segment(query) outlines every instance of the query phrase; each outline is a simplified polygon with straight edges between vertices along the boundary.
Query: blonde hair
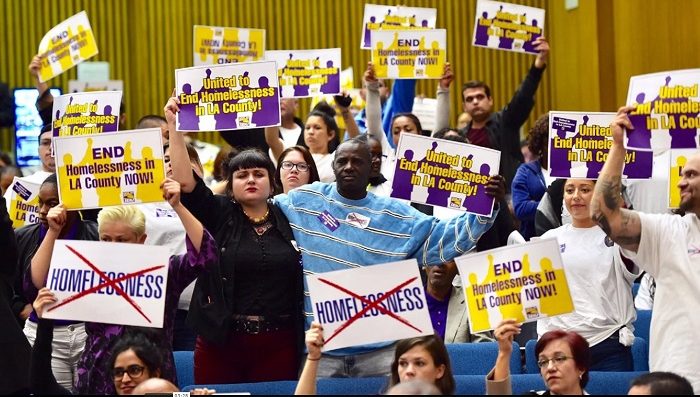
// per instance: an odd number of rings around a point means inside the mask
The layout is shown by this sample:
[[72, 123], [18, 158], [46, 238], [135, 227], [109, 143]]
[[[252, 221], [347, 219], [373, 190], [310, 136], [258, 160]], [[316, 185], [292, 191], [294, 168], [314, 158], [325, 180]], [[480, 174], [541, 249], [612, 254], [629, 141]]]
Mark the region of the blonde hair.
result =
[[102, 227], [105, 223], [116, 222], [122, 222], [130, 226], [134, 233], [139, 237], [145, 234], [145, 217], [142, 211], [133, 205], [129, 205], [125, 206], [116, 206], [104, 208], [99, 212], [97, 219], [99, 232], [102, 232]]

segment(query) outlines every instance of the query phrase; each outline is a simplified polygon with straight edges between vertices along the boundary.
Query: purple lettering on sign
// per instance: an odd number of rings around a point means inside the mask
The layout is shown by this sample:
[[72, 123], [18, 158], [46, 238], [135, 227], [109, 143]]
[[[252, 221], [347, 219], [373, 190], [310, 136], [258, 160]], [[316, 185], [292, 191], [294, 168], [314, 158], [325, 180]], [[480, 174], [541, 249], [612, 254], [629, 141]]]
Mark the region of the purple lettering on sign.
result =
[[156, 208], [156, 217], [164, 217], [173, 218], [177, 217], [176, 211], [167, 209]]

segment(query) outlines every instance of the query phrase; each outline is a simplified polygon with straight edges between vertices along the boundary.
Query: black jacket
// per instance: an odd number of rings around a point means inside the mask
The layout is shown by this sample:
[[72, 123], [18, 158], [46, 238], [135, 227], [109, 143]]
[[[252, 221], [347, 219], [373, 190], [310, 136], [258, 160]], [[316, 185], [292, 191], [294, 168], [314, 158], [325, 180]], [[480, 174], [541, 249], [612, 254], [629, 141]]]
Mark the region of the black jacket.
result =
[[0, 361], [0, 394], [23, 393], [28, 393], [29, 381], [29, 357], [31, 348], [18, 323], [14, 320], [15, 316], [11, 309], [10, 304], [13, 294], [13, 286], [14, 280], [17, 276], [17, 246], [11, 221], [6, 210], [5, 198], [0, 197], [0, 351], [3, 357]]
[[[222, 275], [221, 267], [217, 264], [214, 268], [204, 271], [197, 280], [191, 301], [186, 323], [198, 332], [197, 333], [213, 343], [224, 343], [231, 329], [233, 288], [235, 275], [231, 272], [225, 279]], [[243, 226], [247, 224], [241, 209], [227, 197], [220, 195], [215, 195], [206, 187], [201, 179], [197, 178], [197, 184], [193, 192], [182, 194], [182, 202], [213, 235], [221, 252], [222, 263], [227, 253], [236, 253]], [[295, 298], [297, 302], [295, 313], [295, 327], [297, 331], [297, 343], [300, 349], [303, 348], [304, 327], [303, 308], [303, 272], [300, 264], [295, 282]], [[270, 210], [277, 228], [286, 242], [298, 253], [297, 249], [292, 242], [294, 238], [288, 220], [276, 206], [271, 205]], [[299, 263], [301, 258], [299, 253]]]
[[[23, 283], [25, 272], [29, 271], [31, 260], [41, 244], [40, 237], [40, 224], [32, 224], [20, 228], [15, 231], [15, 235], [17, 240], [18, 254], [18, 259], [16, 262], [16, 278], [14, 284], [14, 296], [12, 300], [12, 309], [19, 322], [19, 314], [26, 304], [32, 303], [24, 294]], [[75, 240], [82, 240], [95, 241], [99, 240], [98, 228], [96, 222], [88, 221], [78, 220], [78, 230]], [[29, 297], [33, 300], [35, 298]]]
[[[517, 169], [524, 160], [520, 148], [520, 129], [527, 119], [534, 105], [534, 97], [545, 68], [539, 69], [533, 65], [520, 86], [508, 104], [500, 111], [491, 114], [485, 125], [489, 138], [491, 148], [501, 151], [500, 164], [500, 174], [506, 178], [506, 188], [509, 193], [510, 188]], [[466, 136], [471, 128], [471, 121], [461, 132]]]

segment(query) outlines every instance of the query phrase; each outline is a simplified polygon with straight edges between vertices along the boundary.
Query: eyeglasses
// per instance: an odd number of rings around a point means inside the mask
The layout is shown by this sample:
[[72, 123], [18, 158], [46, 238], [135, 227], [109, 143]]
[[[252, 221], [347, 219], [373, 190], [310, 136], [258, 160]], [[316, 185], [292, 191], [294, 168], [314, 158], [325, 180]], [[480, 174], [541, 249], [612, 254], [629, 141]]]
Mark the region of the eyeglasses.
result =
[[383, 160], [387, 158], [389, 156], [382, 154], [371, 154], [371, 159], [374, 160]]
[[291, 170], [295, 167], [300, 172], [308, 172], [310, 168], [308, 164], [306, 163], [295, 163], [288, 161], [283, 161], [281, 164], [281, 168], [287, 170]]
[[548, 367], [550, 362], [556, 366], [557, 366], [563, 363], [567, 360], [569, 359], [573, 359], [573, 357], [565, 356], [557, 356], [550, 359], [540, 359], [536, 362], [539, 368], [544, 368]]
[[124, 373], [128, 374], [130, 378], [134, 379], [139, 377], [143, 374], [145, 367], [138, 365], [133, 364], [127, 367], [126, 369], [121, 367], [117, 367], [112, 370], [112, 373], [115, 379], [119, 379], [123, 378]]

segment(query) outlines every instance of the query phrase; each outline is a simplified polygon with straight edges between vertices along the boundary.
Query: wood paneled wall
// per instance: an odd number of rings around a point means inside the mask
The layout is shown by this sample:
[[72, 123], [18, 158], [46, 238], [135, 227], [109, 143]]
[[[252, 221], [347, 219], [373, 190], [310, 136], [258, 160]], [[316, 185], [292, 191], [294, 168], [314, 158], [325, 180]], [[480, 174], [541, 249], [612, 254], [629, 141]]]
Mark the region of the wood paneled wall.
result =
[[[263, 28], [267, 30], [266, 41], [268, 49], [306, 49], [330, 47], [341, 47], [343, 51], [343, 67], [354, 67], [355, 86], [359, 86], [364, 66], [369, 59], [369, 52], [359, 49], [364, 1], [358, 0], [334, 1], [326, 0], [28, 0], [0, 0], [0, 45], [4, 50], [0, 62], [0, 80], [7, 82], [11, 88], [33, 85], [26, 68], [45, 32], [62, 20], [82, 10], [87, 10], [101, 52], [91, 60], [111, 62], [111, 78], [125, 81], [124, 95], [128, 116], [127, 125], [131, 127], [139, 117], [153, 113], [159, 114], [174, 85], [173, 69], [191, 66], [192, 60], [192, 26], [196, 24], [223, 26]], [[461, 110], [459, 89], [466, 80], [479, 79], [491, 84], [496, 106], [503, 106], [517, 88], [533, 60], [533, 56], [472, 47], [470, 43], [472, 33], [476, 0], [406, 0], [399, 2], [409, 6], [438, 8], [437, 26], [448, 30], [448, 56], [456, 75], [452, 97], [452, 119], [454, 123]], [[551, 73], [547, 72], [538, 91], [536, 109], [532, 112], [531, 121], [551, 108]], [[66, 90], [68, 80], [76, 78], [76, 70], [72, 69], [49, 82]], [[434, 98], [437, 81], [420, 81], [417, 91]], [[0, 147], [6, 150], [12, 148], [11, 130], [0, 135]], [[516, 0], [517, 3], [543, 8], [548, 3], [544, 0]], [[202, 134], [205, 140], [219, 142], [216, 133]], [[309, 101], [302, 101], [301, 116], [308, 112]], [[372, 0], [376, 4], [396, 4], [396, 1]], [[550, 26], [549, 16], [544, 30]]]

